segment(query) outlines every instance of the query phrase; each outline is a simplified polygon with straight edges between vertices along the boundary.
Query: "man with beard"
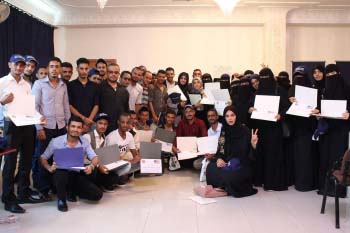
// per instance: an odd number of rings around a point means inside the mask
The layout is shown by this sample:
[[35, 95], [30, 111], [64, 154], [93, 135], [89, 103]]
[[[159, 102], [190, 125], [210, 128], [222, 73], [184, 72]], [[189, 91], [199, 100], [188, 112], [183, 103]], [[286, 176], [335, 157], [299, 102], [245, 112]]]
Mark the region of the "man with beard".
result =
[[73, 74], [73, 67], [71, 63], [67, 62], [63, 62], [62, 65], [61, 77], [62, 81], [64, 81], [67, 86], [70, 80]]
[[345, 87], [345, 84], [341, 76], [337, 66], [334, 64], [330, 64], [326, 66], [325, 73], [325, 86], [324, 99], [331, 100], [347, 100], [347, 111], [343, 115], [343, 119], [326, 119], [328, 127], [327, 131], [324, 134], [320, 135], [320, 163], [319, 186], [319, 194], [323, 194], [325, 191], [327, 194], [334, 195], [334, 185], [330, 186], [328, 190], [324, 190], [324, 185], [326, 174], [332, 166], [335, 161], [342, 157], [348, 146], [348, 134], [349, 130], [348, 126], [349, 112], [349, 96]]
[[23, 74], [23, 79], [28, 82], [31, 86], [33, 85], [36, 79], [33, 75], [34, 72], [38, 64], [38, 62], [34, 57], [30, 55], [26, 55], [25, 58], [26, 65]]
[[110, 121], [108, 123], [108, 127], [106, 133], [107, 134], [117, 128], [117, 121], [120, 115], [124, 112], [129, 112], [129, 93], [125, 88], [118, 85], [118, 81], [120, 74], [120, 68], [118, 64], [113, 63], [108, 65], [107, 70], [108, 78], [100, 84], [100, 88], [99, 111], [105, 113], [110, 117]]
[[66, 125], [68, 122], [71, 115], [69, 107], [68, 93], [66, 85], [59, 77], [61, 70], [61, 60], [56, 57], [49, 59], [48, 68], [48, 75], [46, 78], [36, 81], [33, 86], [32, 92], [35, 97], [35, 101], [36, 109], [40, 114], [46, 118], [47, 124], [43, 126], [41, 125], [36, 125], [39, 153], [35, 153], [35, 157], [33, 159], [33, 174], [34, 184], [39, 190], [42, 195], [43, 199], [50, 200], [49, 191], [52, 187], [52, 176], [44, 169], [40, 165], [39, 160], [39, 156], [44, 152], [52, 138], [55, 138], [66, 133]]
[[[269, 68], [263, 68], [259, 73], [260, 78], [259, 87], [255, 94], [256, 95], [280, 96], [279, 112], [276, 116], [277, 122], [266, 121], [262, 120], [252, 120], [255, 128], [259, 129], [259, 140], [257, 148], [258, 153], [255, 174], [255, 186], [263, 186], [264, 190], [268, 191], [272, 190], [277, 191], [282, 191], [288, 189], [285, 164], [286, 163], [285, 156], [283, 152], [282, 141], [282, 131], [281, 120], [284, 116], [289, 106], [287, 92], [282, 88], [277, 86], [273, 73]], [[252, 102], [249, 111], [251, 114], [254, 110], [254, 102]]]
[[94, 119], [98, 111], [99, 107], [99, 96], [97, 84], [93, 82], [88, 79], [89, 67], [89, 61], [85, 58], [79, 58], [77, 61], [77, 66], [78, 78], [74, 80], [68, 84], [68, 91], [71, 114], [81, 118], [84, 122], [83, 133], [90, 131], [90, 127], [94, 124], [93, 118]]
[[143, 89], [141, 85], [140, 86], [139, 81], [142, 81], [143, 74], [142, 70], [138, 67], [134, 67], [136, 68], [133, 68], [131, 74], [132, 72], [131, 79], [131, 84], [126, 88], [129, 93], [129, 109], [134, 111], [137, 112], [138, 112], [139, 109], [142, 102], [142, 97]]
[[[85, 137], [81, 137], [83, 126], [83, 121], [74, 115], [69, 121], [67, 127], [67, 134], [55, 138], [50, 141], [50, 143], [43, 154], [41, 155], [40, 160], [42, 165], [47, 171], [53, 175], [55, 186], [57, 190], [57, 206], [58, 210], [64, 212], [68, 211], [68, 207], [66, 202], [67, 198], [67, 187], [73, 190], [79, 197], [92, 201], [99, 201], [103, 195], [102, 191], [92, 182], [89, 180], [88, 175], [90, 175], [98, 164], [98, 157]], [[51, 166], [48, 161], [53, 155], [55, 150], [60, 149], [78, 148], [83, 147], [83, 151], [91, 162], [82, 172], [72, 171], [58, 168], [54, 162]]]
[[36, 79], [38, 80], [42, 79], [48, 75], [47, 67], [45, 66], [39, 66], [37, 71], [36, 74]]
[[96, 68], [99, 72], [102, 79], [102, 80], [106, 80], [108, 78], [107, 71], [107, 63], [104, 59], [100, 58], [101, 59], [98, 59], [96, 64]]

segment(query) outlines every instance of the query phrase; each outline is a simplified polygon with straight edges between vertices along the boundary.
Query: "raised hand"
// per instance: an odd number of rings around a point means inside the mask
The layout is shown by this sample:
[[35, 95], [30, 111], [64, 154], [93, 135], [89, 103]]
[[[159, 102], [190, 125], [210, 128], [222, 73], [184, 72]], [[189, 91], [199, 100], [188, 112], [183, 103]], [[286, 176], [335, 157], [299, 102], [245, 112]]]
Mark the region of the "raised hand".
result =
[[256, 148], [258, 141], [258, 136], [257, 132], [258, 134], [258, 129], [255, 130], [255, 132], [253, 128], [251, 131], [251, 144], [254, 149], [256, 149]]

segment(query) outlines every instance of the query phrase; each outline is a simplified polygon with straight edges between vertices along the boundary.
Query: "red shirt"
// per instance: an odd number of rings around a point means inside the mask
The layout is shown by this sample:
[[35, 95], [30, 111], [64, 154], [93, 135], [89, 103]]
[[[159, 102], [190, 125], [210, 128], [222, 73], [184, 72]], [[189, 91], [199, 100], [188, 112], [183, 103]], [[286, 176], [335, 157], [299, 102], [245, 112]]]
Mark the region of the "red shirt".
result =
[[187, 120], [184, 120], [184, 119], [180, 121], [176, 130], [176, 136], [179, 137], [184, 137], [188, 136], [197, 137], [206, 137], [207, 135], [207, 131], [205, 123], [201, 120], [196, 118], [194, 118], [194, 122], [191, 124], [189, 124]]

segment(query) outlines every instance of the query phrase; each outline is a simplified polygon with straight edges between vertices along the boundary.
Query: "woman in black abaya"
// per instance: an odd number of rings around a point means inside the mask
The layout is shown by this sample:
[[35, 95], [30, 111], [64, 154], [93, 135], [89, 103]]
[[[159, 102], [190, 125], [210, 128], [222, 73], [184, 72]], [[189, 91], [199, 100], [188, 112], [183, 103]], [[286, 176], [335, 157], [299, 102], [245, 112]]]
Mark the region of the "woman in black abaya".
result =
[[[327, 125], [328, 123], [328, 128], [326, 132], [320, 136], [320, 163], [319, 192], [321, 195], [324, 191], [324, 185], [326, 173], [331, 167], [335, 161], [342, 157], [348, 147], [349, 117], [348, 109], [349, 110], [349, 100], [345, 84], [339, 72], [338, 67], [334, 64], [328, 64], [325, 70], [326, 77], [325, 80], [325, 86], [324, 99], [329, 100], [347, 100], [348, 105], [347, 110], [343, 115], [343, 119], [326, 119]], [[330, 187], [330, 189], [326, 191], [331, 194], [334, 190], [334, 187]]]
[[[298, 116], [290, 115], [289, 118], [291, 122], [291, 127], [293, 130], [293, 138], [292, 138], [294, 170], [295, 184], [295, 189], [299, 191], [310, 191], [316, 189], [317, 183], [315, 179], [315, 175], [317, 167], [315, 152], [312, 141], [312, 137], [314, 130], [315, 121], [316, 121], [315, 117], [309, 117], [309, 118]], [[296, 85], [311, 88], [311, 81], [308, 76], [305, 67], [297, 67], [293, 75], [293, 85], [289, 92], [290, 101], [293, 102], [299, 101], [295, 97], [295, 91]]]
[[235, 107], [231, 106], [227, 106], [224, 110], [224, 118], [223, 125], [220, 137], [219, 136], [218, 150], [216, 154], [210, 162], [206, 171], [206, 176], [207, 184], [211, 185], [215, 188], [222, 188], [230, 195], [236, 197], [243, 197], [253, 195], [257, 193], [257, 190], [253, 188], [253, 173], [252, 168], [253, 150], [255, 150], [258, 139], [257, 135], [257, 131], [250, 133], [249, 129], [237, 120], [237, 111]]
[[[258, 89], [254, 95], [261, 95], [280, 96], [279, 112], [276, 116], [277, 122], [258, 120], [252, 120], [252, 124], [254, 127], [259, 129], [259, 142], [257, 148], [257, 159], [254, 178], [254, 182], [256, 186], [263, 186], [265, 190], [283, 191], [288, 189], [286, 165], [286, 157], [283, 151], [283, 134], [281, 122], [290, 104], [288, 100], [288, 94], [285, 89], [276, 85], [276, 81], [274, 79], [274, 75], [269, 68], [264, 68], [259, 72], [260, 80]], [[254, 98], [248, 113], [250, 113], [254, 111]]]
[[252, 89], [250, 85], [250, 79], [245, 77], [239, 80], [239, 85], [237, 89], [237, 95], [234, 96], [232, 100], [232, 104], [237, 108], [238, 114], [238, 121], [248, 126], [248, 120], [249, 116], [248, 111], [253, 93], [252, 94]]

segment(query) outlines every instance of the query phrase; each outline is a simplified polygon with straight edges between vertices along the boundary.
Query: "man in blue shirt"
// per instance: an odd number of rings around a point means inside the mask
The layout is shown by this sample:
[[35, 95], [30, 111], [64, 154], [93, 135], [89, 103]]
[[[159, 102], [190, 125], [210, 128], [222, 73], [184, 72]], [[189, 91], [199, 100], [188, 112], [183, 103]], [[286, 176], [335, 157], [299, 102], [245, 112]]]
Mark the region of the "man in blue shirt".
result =
[[[58, 210], [64, 212], [68, 210], [66, 201], [67, 199], [67, 185], [71, 188], [73, 192], [81, 198], [87, 199], [93, 201], [99, 201], [102, 197], [103, 193], [93, 182], [89, 180], [88, 175], [90, 175], [98, 164], [98, 158], [87, 139], [82, 137], [80, 137], [83, 130], [83, 121], [79, 118], [74, 116], [69, 121], [67, 128], [67, 134], [55, 138], [50, 141], [50, 143], [40, 158], [41, 163], [44, 168], [53, 175], [55, 186], [57, 190], [57, 197], [58, 199], [57, 204]], [[79, 172], [62, 169], [57, 168], [54, 161], [51, 166], [48, 161], [52, 156], [55, 150], [67, 148], [77, 148], [82, 147], [84, 152], [87, 156], [91, 163], [85, 167], [83, 171]]]
[[48, 193], [52, 185], [50, 176], [45, 169], [40, 168], [38, 158], [45, 150], [51, 139], [62, 135], [66, 133], [66, 124], [71, 116], [69, 106], [67, 86], [59, 77], [61, 66], [61, 60], [56, 57], [49, 59], [48, 66], [48, 76], [35, 82], [32, 89], [32, 92], [35, 97], [36, 110], [46, 119], [46, 125], [36, 125], [38, 144], [40, 153], [33, 158], [33, 172], [34, 186], [38, 188], [44, 199], [50, 200]]

